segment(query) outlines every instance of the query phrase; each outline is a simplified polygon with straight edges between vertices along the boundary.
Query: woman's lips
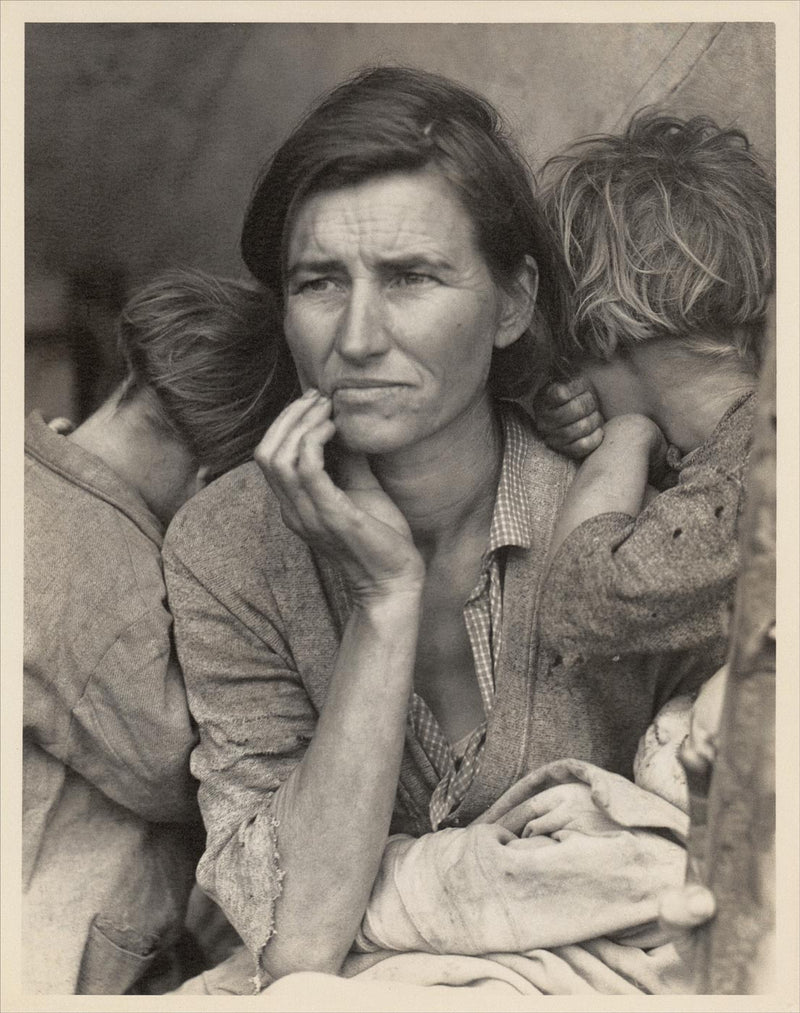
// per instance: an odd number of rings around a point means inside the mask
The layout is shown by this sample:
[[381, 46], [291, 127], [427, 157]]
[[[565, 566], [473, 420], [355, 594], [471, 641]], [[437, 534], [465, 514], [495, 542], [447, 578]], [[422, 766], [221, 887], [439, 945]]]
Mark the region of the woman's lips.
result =
[[387, 387], [408, 386], [404, 382], [378, 378], [353, 378], [349, 379], [336, 381], [332, 386], [333, 394], [342, 390], [361, 389], [371, 389]]
[[358, 379], [358, 380], [338, 382], [333, 387], [332, 397], [337, 400], [360, 402], [386, 396], [408, 387], [409, 385], [401, 382], [385, 380], [376, 380]]

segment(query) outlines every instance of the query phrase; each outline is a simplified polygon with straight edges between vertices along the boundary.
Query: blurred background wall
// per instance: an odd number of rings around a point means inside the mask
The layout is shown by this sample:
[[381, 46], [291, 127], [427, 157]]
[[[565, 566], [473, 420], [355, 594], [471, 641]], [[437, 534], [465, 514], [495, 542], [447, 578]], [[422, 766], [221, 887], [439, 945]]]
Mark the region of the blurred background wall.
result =
[[26, 26], [26, 408], [82, 420], [115, 382], [114, 317], [131, 288], [167, 266], [193, 266], [234, 276], [245, 273], [237, 252], [240, 223], [257, 170], [317, 96], [352, 72], [371, 63], [407, 63], [447, 75], [485, 94], [505, 115], [534, 168], [566, 142], [584, 133], [622, 129], [633, 110], [651, 103], [682, 115], [701, 113], [743, 128], [765, 157], [775, 159], [774, 27], [767, 23], [584, 24], [251, 24], [51, 23]]

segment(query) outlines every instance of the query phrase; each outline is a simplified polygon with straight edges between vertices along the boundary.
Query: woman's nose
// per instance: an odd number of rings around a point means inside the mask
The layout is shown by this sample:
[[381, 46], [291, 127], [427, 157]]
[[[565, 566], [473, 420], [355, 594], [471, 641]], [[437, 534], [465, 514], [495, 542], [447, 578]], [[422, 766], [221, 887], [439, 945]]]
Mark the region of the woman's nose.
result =
[[346, 307], [340, 318], [337, 333], [337, 350], [342, 357], [355, 360], [368, 358], [385, 353], [389, 346], [388, 337], [380, 293], [369, 285], [356, 282], [351, 289]]

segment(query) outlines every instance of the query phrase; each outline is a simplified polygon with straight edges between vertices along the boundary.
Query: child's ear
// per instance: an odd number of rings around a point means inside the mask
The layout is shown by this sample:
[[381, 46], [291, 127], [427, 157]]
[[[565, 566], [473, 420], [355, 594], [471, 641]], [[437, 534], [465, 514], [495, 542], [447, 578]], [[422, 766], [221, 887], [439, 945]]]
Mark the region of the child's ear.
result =
[[539, 276], [537, 264], [532, 256], [527, 254], [511, 288], [503, 291], [502, 311], [493, 343], [496, 348], [506, 348], [515, 342], [531, 325], [535, 311]]

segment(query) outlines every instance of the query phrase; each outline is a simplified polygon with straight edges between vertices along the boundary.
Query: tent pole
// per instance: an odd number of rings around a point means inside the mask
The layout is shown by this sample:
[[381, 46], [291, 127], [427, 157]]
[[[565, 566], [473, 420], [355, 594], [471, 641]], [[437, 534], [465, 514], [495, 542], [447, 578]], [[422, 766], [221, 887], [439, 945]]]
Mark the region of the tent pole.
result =
[[713, 920], [697, 930], [693, 950], [696, 994], [757, 994], [774, 991], [775, 893], [775, 636], [776, 412], [774, 315], [769, 326], [769, 345], [759, 386], [755, 428], [748, 473], [748, 492], [741, 528], [742, 565], [737, 585], [729, 654], [729, 673], [715, 758], [707, 794], [689, 772], [692, 810], [687, 881], [702, 881], [715, 895], [717, 914]]

